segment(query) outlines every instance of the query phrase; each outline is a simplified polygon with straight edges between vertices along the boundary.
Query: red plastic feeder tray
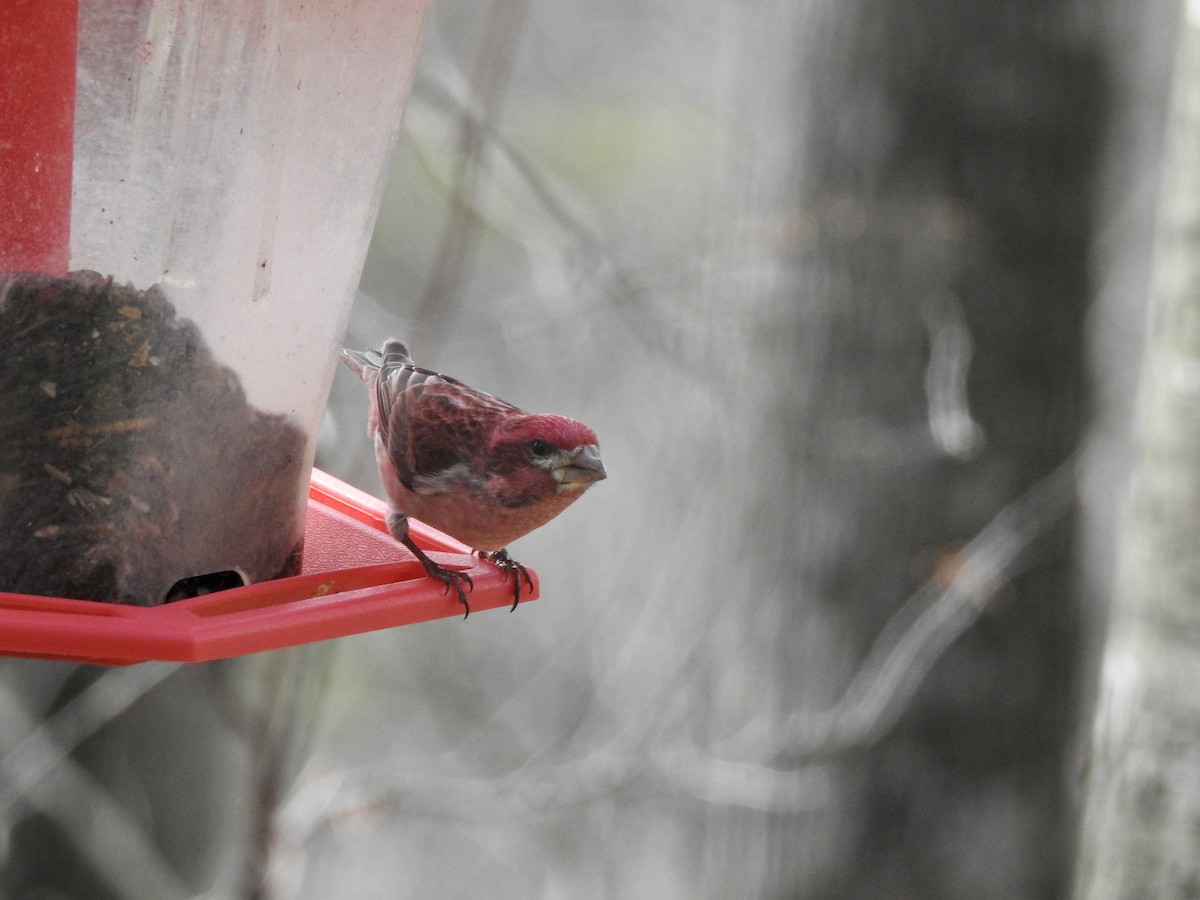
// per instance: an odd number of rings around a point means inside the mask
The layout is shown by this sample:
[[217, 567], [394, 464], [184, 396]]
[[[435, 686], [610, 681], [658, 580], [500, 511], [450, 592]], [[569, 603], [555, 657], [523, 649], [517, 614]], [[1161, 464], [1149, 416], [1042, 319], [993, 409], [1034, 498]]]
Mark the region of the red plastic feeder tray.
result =
[[[0, 592], [0, 655], [118, 665], [147, 661], [201, 662], [275, 649], [463, 614], [457, 595], [426, 575], [420, 563], [387, 533], [382, 502], [314, 468], [311, 479], [302, 574], [149, 608], [97, 602]], [[439, 565], [469, 573], [475, 587], [468, 595], [472, 612], [512, 605], [512, 583], [499, 568], [473, 554], [468, 547], [437, 531], [413, 520], [412, 537]], [[537, 575], [530, 569], [534, 590], [522, 584], [522, 602], [539, 597]]]

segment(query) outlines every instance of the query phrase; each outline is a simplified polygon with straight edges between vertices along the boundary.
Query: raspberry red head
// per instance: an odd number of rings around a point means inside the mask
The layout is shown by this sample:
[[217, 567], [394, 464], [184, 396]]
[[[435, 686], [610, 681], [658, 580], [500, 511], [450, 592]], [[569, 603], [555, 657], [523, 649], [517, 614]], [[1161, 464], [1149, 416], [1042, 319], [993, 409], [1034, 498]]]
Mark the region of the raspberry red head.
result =
[[523, 414], [506, 418], [500, 422], [495, 432], [495, 439], [507, 441], [543, 441], [555, 449], [570, 450], [580, 446], [589, 445], [598, 446], [598, 441], [594, 432], [581, 422], [561, 416], [541, 414]]

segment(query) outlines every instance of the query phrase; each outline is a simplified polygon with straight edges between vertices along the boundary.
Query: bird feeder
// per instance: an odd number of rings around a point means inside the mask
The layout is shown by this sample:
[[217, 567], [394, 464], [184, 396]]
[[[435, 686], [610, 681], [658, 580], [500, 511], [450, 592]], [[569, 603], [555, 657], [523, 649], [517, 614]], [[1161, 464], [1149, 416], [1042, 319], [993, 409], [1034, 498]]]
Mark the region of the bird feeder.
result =
[[[4, 0], [0, 13], [0, 330], [5, 352], [0, 355], [0, 653], [120, 663], [149, 659], [195, 661], [251, 652], [461, 612], [461, 606], [386, 534], [381, 504], [311, 470], [316, 437], [407, 95], [427, 0], [199, 0], [183, 3], [160, 0]], [[445, 565], [470, 571], [473, 610], [506, 604], [512, 597], [503, 575], [442, 534], [417, 528], [416, 535]]]

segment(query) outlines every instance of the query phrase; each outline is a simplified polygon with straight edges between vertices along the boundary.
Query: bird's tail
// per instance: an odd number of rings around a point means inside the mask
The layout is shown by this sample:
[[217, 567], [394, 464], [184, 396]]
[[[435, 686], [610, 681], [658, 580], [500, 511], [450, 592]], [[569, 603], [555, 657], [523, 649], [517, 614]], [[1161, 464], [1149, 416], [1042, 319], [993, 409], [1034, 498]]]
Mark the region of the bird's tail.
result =
[[357, 351], [346, 348], [341, 350], [340, 357], [362, 380], [366, 381], [368, 373], [377, 373], [385, 362], [392, 366], [401, 365], [413, 365], [407, 345], [403, 342], [395, 339], [387, 339], [380, 350]]

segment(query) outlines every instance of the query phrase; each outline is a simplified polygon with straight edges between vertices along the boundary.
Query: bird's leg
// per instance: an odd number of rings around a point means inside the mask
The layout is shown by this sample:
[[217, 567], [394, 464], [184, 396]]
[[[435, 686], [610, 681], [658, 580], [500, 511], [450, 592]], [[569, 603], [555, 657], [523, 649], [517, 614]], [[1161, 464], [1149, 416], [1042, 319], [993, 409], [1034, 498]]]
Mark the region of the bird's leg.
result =
[[490, 561], [502, 570], [507, 578], [510, 572], [513, 576], [514, 584], [513, 592], [514, 602], [510, 610], [515, 610], [520, 600], [521, 581], [523, 577], [532, 593], [533, 589], [533, 582], [527, 568], [510, 557], [505, 548], [490, 552], [480, 552], [480, 556]]
[[464, 607], [464, 619], [469, 615], [470, 609], [463, 586], [464, 581], [468, 591], [473, 590], [473, 582], [468, 574], [445, 568], [431, 559], [410, 537], [407, 516], [401, 513], [389, 512], [386, 519], [389, 532], [412, 553], [421, 564], [428, 575], [442, 582], [446, 593], [452, 588], [456, 591], [459, 601]]
[[470, 609], [463, 586], [464, 582], [468, 591], [473, 590], [473, 581], [467, 573], [445, 568], [431, 559], [410, 538], [406, 538], [401, 541], [413, 554], [422, 565], [428, 575], [442, 582], [447, 593], [452, 588], [456, 591], [459, 601], [464, 608], [464, 619], [469, 615]]

